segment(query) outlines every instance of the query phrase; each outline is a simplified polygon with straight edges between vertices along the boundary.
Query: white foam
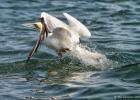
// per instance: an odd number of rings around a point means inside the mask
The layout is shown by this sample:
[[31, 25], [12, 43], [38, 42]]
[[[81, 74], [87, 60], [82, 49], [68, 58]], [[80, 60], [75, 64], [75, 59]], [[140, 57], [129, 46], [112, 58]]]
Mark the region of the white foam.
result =
[[92, 65], [93, 66], [98, 65], [102, 65], [108, 61], [108, 60], [105, 55], [101, 54], [97, 52], [92, 52], [89, 50], [88, 50], [85, 48], [78, 45], [79, 46], [77, 46], [72, 50], [71, 50], [69, 54], [73, 56], [74, 57], [78, 58], [81, 62], [82, 63], [88, 65]]

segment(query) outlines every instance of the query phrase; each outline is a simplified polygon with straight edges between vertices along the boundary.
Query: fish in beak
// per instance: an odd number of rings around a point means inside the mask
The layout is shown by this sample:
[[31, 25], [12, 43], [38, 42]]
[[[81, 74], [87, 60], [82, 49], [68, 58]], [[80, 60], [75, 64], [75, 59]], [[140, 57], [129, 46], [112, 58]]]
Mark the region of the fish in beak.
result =
[[43, 40], [45, 39], [45, 36], [46, 38], [48, 34], [48, 30], [44, 20], [44, 17], [41, 17], [41, 20], [40, 24], [37, 24], [41, 26], [38, 28], [42, 29], [40, 30], [40, 34], [38, 40], [37, 39], [36, 43], [29, 54], [29, 55], [26, 61], [27, 63], [29, 61], [35, 52], [37, 52], [38, 48]]

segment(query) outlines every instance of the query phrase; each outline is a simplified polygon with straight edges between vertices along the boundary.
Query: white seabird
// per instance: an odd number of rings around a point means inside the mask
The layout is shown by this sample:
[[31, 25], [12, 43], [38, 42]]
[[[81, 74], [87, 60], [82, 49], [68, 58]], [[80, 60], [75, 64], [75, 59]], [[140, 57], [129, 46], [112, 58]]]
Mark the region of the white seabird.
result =
[[68, 24], [67, 24], [53, 16], [50, 15], [50, 14], [43, 12], [41, 14], [41, 22], [32, 23], [24, 24], [25, 26], [32, 27], [32, 26], [40, 29], [40, 34], [39, 38], [36, 43], [36, 45], [35, 45], [30, 53], [28, 58], [27, 61], [29, 61], [31, 57], [37, 50], [39, 46], [43, 39], [45, 42], [47, 47], [48, 47], [58, 52], [58, 55], [62, 57], [64, 52], [73, 50], [73, 49], [79, 42], [79, 38], [82, 37], [90, 37], [91, 35], [91, 34], [87, 28], [80, 22], [76, 19], [67, 13], [63, 13], [66, 18], [68, 22]]

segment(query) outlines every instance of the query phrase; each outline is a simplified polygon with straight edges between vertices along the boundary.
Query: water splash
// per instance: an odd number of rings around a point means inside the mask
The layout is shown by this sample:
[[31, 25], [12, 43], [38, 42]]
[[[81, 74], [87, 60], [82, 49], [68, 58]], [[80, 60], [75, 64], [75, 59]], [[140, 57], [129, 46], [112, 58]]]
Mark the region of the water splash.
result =
[[81, 63], [85, 64], [87, 66], [92, 66], [99, 67], [100, 65], [100, 69], [104, 68], [109, 61], [106, 57], [106, 56], [102, 54], [95, 51], [96, 52], [93, 52], [89, 50], [88, 50], [84, 47], [82, 45], [79, 45], [75, 46], [75, 48], [71, 50], [68, 54], [70, 56], [74, 58], [75, 58], [79, 59]]

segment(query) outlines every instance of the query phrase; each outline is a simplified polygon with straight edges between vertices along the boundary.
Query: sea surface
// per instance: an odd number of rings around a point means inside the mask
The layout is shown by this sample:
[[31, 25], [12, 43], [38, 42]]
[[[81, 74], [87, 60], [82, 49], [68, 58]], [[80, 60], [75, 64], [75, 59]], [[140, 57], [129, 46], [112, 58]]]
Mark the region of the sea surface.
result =
[[[140, 100], [140, 0], [0, 0], [0, 100]], [[41, 11], [42, 12], [47, 12], [57, 17], [63, 21], [67, 21], [66, 20], [62, 13], [66, 12], [70, 14], [76, 18], [88, 27], [92, 34], [92, 38], [81, 40], [81, 43], [86, 46], [92, 51], [95, 51], [104, 55], [108, 58], [109, 61], [107, 65], [104, 65], [105, 68], [99, 65], [98, 66], [92, 65], [88, 66], [77, 60], [67, 57], [63, 59], [59, 59], [52, 51], [46, 48], [44, 44], [42, 45], [29, 63], [25, 63], [25, 61], [34, 44], [39, 35], [39, 31], [35, 29], [30, 29], [22, 26], [22, 23], [39, 21]]]

